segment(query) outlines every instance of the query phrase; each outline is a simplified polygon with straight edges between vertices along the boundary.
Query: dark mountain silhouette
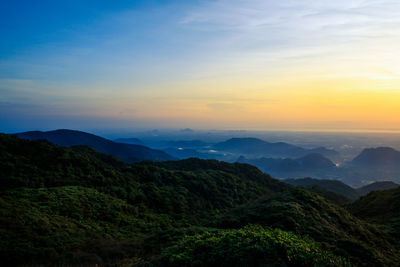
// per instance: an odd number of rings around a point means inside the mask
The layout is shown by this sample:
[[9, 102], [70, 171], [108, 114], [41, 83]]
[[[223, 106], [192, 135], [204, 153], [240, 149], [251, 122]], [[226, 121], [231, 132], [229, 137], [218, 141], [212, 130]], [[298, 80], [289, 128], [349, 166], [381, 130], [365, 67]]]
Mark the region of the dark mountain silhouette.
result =
[[357, 192], [361, 195], [366, 195], [373, 191], [382, 190], [386, 190], [396, 188], [400, 186], [400, 185], [395, 183], [391, 181], [382, 181], [378, 182], [375, 182], [357, 189]]
[[154, 150], [144, 146], [138, 145], [118, 143], [89, 133], [74, 130], [60, 129], [62, 130], [49, 131], [45, 132], [39, 131], [34, 131], [18, 133], [17, 136], [24, 139], [33, 140], [38, 140], [42, 139], [61, 146], [68, 146], [66, 147], [81, 145], [87, 145], [99, 151], [119, 158], [127, 162], [136, 162], [145, 160], [158, 161], [173, 160], [173, 157], [162, 151]]
[[264, 141], [260, 139], [254, 138], [232, 138], [226, 141], [218, 143], [213, 146], [215, 150], [231, 152], [241, 154], [248, 154], [265, 156], [274, 157], [301, 157], [311, 153], [318, 153], [328, 157], [333, 157], [338, 155], [338, 152], [321, 147], [313, 149], [307, 149], [297, 146], [282, 142], [272, 143]]
[[391, 169], [400, 170], [400, 152], [392, 148], [388, 147], [380, 147], [376, 148], [371, 148], [365, 149], [356, 157], [351, 161], [351, 165], [358, 167], [373, 169], [376, 168]]
[[143, 145], [143, 143], [140, 139], [136, 138], [117, 138], [119, 139], [115, 139], [114, 142], [120, 143], [133, 144], [139, 145]]
[[335, 164], [331, 161], [323, 156], [319, 154], [313, 153], [300, 158], [295, 159], [287, 158], [282, 159], [278, 158], [265, 158], [265, 157], [257, 159], [248, 159], [243, 156], [239, 157], [237, 161], [242, 163], [246, 163], [254, 165], [266, 172], [277, 173], [309, 172], [311, 173], [320, 170], [329, 170], [335, 168]]
[[307, 178], [304, 178], [300, 179], [285, 179], [284, 182], [285, 182], [292, 185], [301, 187], [306, 188], [311, 188], [315, 186], [317, 186], [327, 190], [346, 197], [347, 198], [353, 200], [357, 199], [360, 195], [357, 190], [347, 185], [340, 181], [336, 180], [319, 179]]

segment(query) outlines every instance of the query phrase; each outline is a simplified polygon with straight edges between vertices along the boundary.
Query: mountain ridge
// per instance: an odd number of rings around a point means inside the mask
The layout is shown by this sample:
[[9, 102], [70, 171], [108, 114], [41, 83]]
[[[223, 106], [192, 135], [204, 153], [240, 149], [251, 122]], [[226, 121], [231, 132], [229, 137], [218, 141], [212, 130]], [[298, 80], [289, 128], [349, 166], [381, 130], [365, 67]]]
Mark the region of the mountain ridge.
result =
[[376, 148], [369, 148], [365, 149], [357, 156], [351, 161], [351, 165], [370, 169], [377, 168], [392, 168], [400, 171], [400, 152], [390, 147], [378, 147]]
[[294, 186], [298, 186], [306, 188], [309, 188], [314, 186], [318, 186], [323, 188], [327, 190], [346, 197], [352, 200], [355, 200], [360, 197], [360, 196], [356, 189], [353, 188], [340, 181], [336, 180], [321, 179], [307, 178], [302, 178], [298, 179], [288, 179], [282, 180], [285, 182], [290, 184]]
[[359, 193], [361, 196], [366, 195], [373, 191], [381, 190], [385, 190], [392, 189], [399, 187], [400, 185], [395, 183], [391, 181], [378, 181], [362, 187], [356, 189]]
[[44, 132], [40, 131], [34, 131], [18, 133], [16, 134], [18, 137], [30, 140], [36, 140], [43, 139], [58, 145], [70, 147], [71, 146], [86, 145], [92, 147], [100, 152], [101, 152], [115, 156], [127, 162], [136, 162], [144, 160], [156, 160], [154, 161], [173, 160], [175, 158], [162, 151], [156, 150], [140, 145], [118, 143], [93, 134], [80, 131], [65, 129], [60, 129], [58, 130]]
[[264, 158], [266, 157], [258, 158], [248, 159], [241, 155], [236, 161], [239, 162], [251, 164], [259, 168], [266, 173], [270, 173], [280, 178], [294, 175], [297, 176], [303, 175], [306, 176], [310, 176], [320, 171], [324, 171], [325, 172], [333, 170], [336, 166], [332, 161], [325, 157], [320, 154], [315, 153], [311, 153], [299, 158], [291, 159], [293, 158]]
[[270, 155], [276, 157], [301, 157], [311, 153], [318, 153], [328, 157], [332, 156], [333, 157], [338, 155], [337, 151], [332, 150], [322, 147], [311, 149], [307, 149], [297, 146], [283, 142], [272, 143], [256, 138], [232, 138], [225, 141], [213, 145], [214, 149], [223, 151], [234, 152], [241, 154], [247, 154]]
[[235, 251], [243, 262], [253, 262], [256, 251], [265, 256], [260, 264], [281, 260], [289, 266], [306, 266], [315, 263], [325, 266], [332, 265], [332, 260], [348, 264], [343, 265], [392, 266], [400, 260], [395, 246], [396, 242], [384, 229], [371, 225], [347, 212], [342, 208], [308, 190], [296, 188], [273, 178], [248, 164], [223, 162], [216, 160], [189, 159], [180, 161], [143, 162], [130, 164], [86, 146], [63, 147], [44, 140], [31, 141], [12, 135], [0, 134], [0, 213], [0, 253], [6, 260], [7, 265], [92, 265], [96, 264], [109, 265], [166, 266], [162, 260], [181, 260], [185, 262], [199, 259], [196, 251], [207, 248], [207, 258], [215, 262], [226, 257], [232, 260], [236, 259], [227, 251]]

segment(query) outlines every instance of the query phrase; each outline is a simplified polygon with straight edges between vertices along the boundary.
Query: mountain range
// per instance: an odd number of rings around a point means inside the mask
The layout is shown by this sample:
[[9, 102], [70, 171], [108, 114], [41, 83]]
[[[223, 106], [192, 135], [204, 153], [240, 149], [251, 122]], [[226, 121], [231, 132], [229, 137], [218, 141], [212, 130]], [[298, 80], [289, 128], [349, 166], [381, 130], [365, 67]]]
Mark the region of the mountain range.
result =
[[[383, 181], [390, 180], [400, 183], [400, 162], [399, 158], [400, 152], [390, 148], [375, 148], [365, 149], [351, 161], [336, 167], [330, 159], [338, 156], [336, 151], [324, 148], [308, 149], [285, 143], [271, 143], [255, 138], [232, 138], [214, 145], [198, 140], [180, 140], [163, 142], [170, 147], [161, 150], [153, 149], [142, 145], [128, 144], [142, 142], [136, 138], [116, 139], [125, 143], [112, 141], [92, 134], [79, 131], [69, 130], [57, 130], [45, 132], [37, 131], [18, 133], [19, 137], [31, 140], [43, 139], [62, 146], [87, 145], [101, 152], [115, 156], [127, 162], [136, 162], [144, 160], [161, 161], [190, 158], [215, 159], [231, 162], [238, 161], [255, 165], [265, 172], [269, 173], [279, 178], [291, 178], [314, 177], [322, 179], [339, 179], [355, 187], [366, 185], [376, 181]], [[305, 154], [297, 158], [293, 155]], [[322, 153], [314, 153], [316, 150]], [[291, 155], [291, 157], [279, 155]], [[266, 154], [271, 157], [263, 156]]]
[[365, 149], [356, 157], [351, 161], [351, 165], [353, 166], [370, 169], [381, 168], [395, 170], [400, 170], [400, 152], [392, 148], [388, 147], [379, 147], [375, 148], [371, 148]]
[[399, 187], [399, 185], [393, 182], [388, 181], [380, 182], [375, 182], [359, 188], [354, 188], [338, 180], [317, 179], [311, 178], [303, 178], [301, 179], [287, 179], [283, 180], [284, 182], [292, 185], [301, 187], [309, 189], [315, 187], [319, 187], [331, 192], [341, 195], [345, 197], [350, 200], [355, 200], [359, 198], [368, 194], [373, 191], [393, 189]]
[[[11, 135], [0, 134], [0, 256], [5, 266], [26, 265], [90, 265], [177, 266], [230, 265], [257, 266], [277, 264], [281, 266], [396, 266], [400, 260], [398, 231], [396, 227], [398, 192], [389, 190], [373, 192], [355, 202], [350, 206], [341, 207], [309, 190], [295, 187], [275, 179], [248, 164], [222, 162], [215, 160], [190, 159], [178, 161], [128, 163], [85, 146], [62, 147], [42, 140], [30, 141]], [[374, 218], [384, 214], [385, 220], [379, 221]], [[375, 207], [376, 213], [370, 214], [370, 207]], [[380, 210], [381, 205], [388, 205]]]
[[143, 145], [143, 143], [140, 139], [136, 138], [117, 138], [119, 139], [115, 139], [114, 142], [120, 143], [133, 144], [139, 145]]
[[197, 150], [189, 148], [180, 148], [182, 147], [177, 148], [169, 147], [171, 148], [163, 149], [163, 151], [172, 156], [179, 159], [195, 158], [204, 159], [217, 159], [221, 160], [224, 158], [223, 154], [219, 153], [214, 153], [200, 152]]
[[273, 143], [264, 141], [260, 139], [254, 138], [231, 138], [229, 140], [215, 144], [212, 148], [218, 151], [223, 151], [237, 153], [247, 155], [256, 155], [266, 157], [288, 157], [293, 158], [302, 157], [308, 154], [318, 153], [327, 157], [334, 157], [338, 156], [338, 152], [333, 150], [322, 147], [311, 149], [306, 149], [301, 147], [286, 143], [282, 142]]
[[400, 186], [400, 185], [395, 183], [391, 181], [381, 181], [379, 182], [375, 182], [362, 187], [356, 189], [360, 196], [363, 196], [368, 194], [373, 191], [383, 190], [387, 190], [396, 188]]
[[304, 178], [302, 179], [285, 179], [284, 182], [295, 186], [299, 186], [305, 188], [310, 188], [316, 186], [323, 188], [326, 190], [333, 192], [337, 194], [342, 195], [351, 200], [354, 200], [360, 197], [360, 195], [357, 190], [347, 185], [340, 181], [336, 180], [317, 179], [309, 178]]
[[252, 159], [248, 159], [242, 156], [237, 159], [237, 162], [246, 163], [256, 166], [265, 172], [270, 173], [279, 177], [285, 177], [307, 175], [311, 175], [318, 173], [319, 171], [323, 171], [327, 172], [333, 170], [336, 166], [332, 161], [325, 157], [320, 154], [312, 153], [299, 158], [294, 159], [290, 158], [264, 158], [266, 157]]
[[145, 160], [162, 161], [175, 159], [175, 158], [162, 151], [153, 149], [140, 145], [120, 143], [109, 140], [95, 135], [84, 132], [72, 130], [61, 129], [59, 130], [45, 132], [39, 131], [32, 131], [15, 134], [21, 138], [31, 140], [46, 140], [57, 145], [71, 147], [69, 146], [87, 145], [99, 151], [116, 157], [127, 162], [136, 162]]

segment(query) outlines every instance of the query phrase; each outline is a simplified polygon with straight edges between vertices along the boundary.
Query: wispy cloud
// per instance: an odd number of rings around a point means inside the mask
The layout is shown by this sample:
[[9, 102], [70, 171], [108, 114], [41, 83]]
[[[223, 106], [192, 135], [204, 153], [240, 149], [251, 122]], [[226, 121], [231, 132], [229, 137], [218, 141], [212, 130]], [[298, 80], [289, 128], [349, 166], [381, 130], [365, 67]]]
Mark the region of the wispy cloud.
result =
[[361, 43], [384, 37], [386, 39], [398, 39], [400, 35], [398, 29], [400, 25], [400, 2], [385, 0], [360, 0], [316, 1], [307, 0], [303, 1], [287, 0], [279, 1], [269, 0], [265, 1], [257, 0], [221, 0], [208, 2], [192, 10], [182, 19], [181, 23], [188, 27], [201, 31], [220, 32], [220, 39], [216, 35], [215, 43], [220, 43], [228, 48], [235, 48], [242, 52], [247, 50], [252, 53], [257, 52], [268, 52], [277, 50], [319, 46], [324, 45], [330, 47], [340, 42], [348, 43], [355, 42]]

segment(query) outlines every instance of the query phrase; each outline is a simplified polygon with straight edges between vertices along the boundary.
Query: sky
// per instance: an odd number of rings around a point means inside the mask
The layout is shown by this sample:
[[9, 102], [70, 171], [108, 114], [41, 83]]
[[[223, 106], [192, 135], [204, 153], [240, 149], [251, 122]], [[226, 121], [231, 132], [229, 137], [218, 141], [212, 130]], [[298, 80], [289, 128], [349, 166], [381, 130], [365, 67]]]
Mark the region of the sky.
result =
[[130, 1], [83, 0], [45, 1], [2, 0], [0, 9], [0, 131], [6, 132], [66, 128], [86, 130], [104, 128], [144, 129], [163, 128], [278, 130], [343, 131], [400, 131], [400, 2], [392, 0], [218, 0], [212, 1], [156, 0]]

